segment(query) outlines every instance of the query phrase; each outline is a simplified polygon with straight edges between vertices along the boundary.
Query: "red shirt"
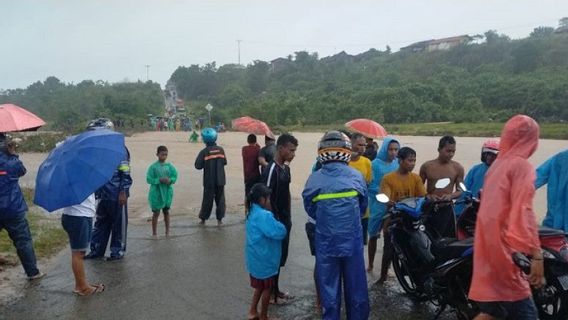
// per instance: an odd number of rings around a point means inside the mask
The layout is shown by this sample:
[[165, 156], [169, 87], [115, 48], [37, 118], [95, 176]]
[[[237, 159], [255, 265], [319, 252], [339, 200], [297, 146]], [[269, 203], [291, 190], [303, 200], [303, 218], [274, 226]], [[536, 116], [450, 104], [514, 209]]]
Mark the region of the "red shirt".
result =
[[243, 167], [245, 182], [252, 178], [256, 178], [260, 176], [258, 157], [259, 156], [260, 146], [257, 144], [253, 145], [249, 145], [242, 147]]

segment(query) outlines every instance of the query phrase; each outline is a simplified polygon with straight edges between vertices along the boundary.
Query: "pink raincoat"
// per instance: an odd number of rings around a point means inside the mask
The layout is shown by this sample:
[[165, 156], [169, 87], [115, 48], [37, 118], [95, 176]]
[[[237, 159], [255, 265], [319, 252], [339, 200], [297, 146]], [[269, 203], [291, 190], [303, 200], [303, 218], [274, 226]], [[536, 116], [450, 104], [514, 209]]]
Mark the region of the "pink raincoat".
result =
[[537, 224], [533, 209], [535, 169], [527, 160], [538, 148], [539, 126], [531, 117], [517, 114], [506, 123], [501, 136], [500, 153], [486, 175], [482, 193], [482, 199], [478, 215], [475, 233], [473, 277], [469, 296], [472, 300], [485, 302], [496, 301], [517, 301], [531, 297], [531, 290], [528, 282], [514, 263], [511, 256], [513, 252], [530, 253], [540, 247]]

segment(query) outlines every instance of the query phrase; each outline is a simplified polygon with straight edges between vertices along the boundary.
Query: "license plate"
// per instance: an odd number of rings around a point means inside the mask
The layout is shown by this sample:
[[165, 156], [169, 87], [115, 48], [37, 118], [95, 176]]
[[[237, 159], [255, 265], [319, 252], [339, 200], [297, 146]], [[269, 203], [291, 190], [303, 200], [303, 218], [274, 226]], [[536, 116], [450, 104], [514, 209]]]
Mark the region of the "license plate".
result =
[[564, 276], [559, 276], [558, 279], [562, 287], [565, 291], [568, 291], [568, 275], [562, 275]]

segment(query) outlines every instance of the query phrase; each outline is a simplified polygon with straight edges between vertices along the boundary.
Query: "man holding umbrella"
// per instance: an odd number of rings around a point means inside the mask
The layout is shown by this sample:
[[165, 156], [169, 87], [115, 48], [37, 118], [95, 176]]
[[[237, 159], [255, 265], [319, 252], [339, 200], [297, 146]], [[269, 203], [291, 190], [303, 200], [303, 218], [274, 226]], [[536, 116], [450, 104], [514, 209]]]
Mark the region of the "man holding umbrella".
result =
[[15, 151], [15, 145], [9, 144], [4, 134], [0, 132], [0, 230], [5, 229], [8, 233], [16, 248], [18, 256], [27, 275], [30, 280], [38, 279], [46, 275], [39, 271], [36, 264], [36, 258], [32, 242], [31, 234], [25, 214], [28, 208], [18, 183], [19, 178], [25, 174], [26, 170]]
[[[97, 208], [96, 214], [96, 218], [90, 245], [90, 252], [84, 259], [102, 258], [104, 256], [109, 238], [111, 238], [110, 249], [110, 257], [106, 259], [110, 261], [122, 259], [126, 250], [127, 224], [128, 220], [127, 209], [127, 200], [132, 182], [130, 174], [130, 155], [125, 145], [126, 155], [119, 165], [116, 169], [111, 179], [96, 192], [96, 196], [100, 201]], [[97, 127], [88, 129], [96, 130], [100, 128]]]

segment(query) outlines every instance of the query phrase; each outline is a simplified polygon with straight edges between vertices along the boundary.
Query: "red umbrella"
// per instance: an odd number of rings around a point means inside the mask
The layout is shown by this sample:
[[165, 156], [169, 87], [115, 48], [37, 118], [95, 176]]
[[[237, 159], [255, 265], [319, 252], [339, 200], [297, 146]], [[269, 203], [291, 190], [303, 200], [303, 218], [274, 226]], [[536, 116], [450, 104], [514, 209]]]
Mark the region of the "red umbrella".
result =
[[36, 130], [46, 124], [43, 120], [25, 109], [13, 104], [2, 104], [0, 107], [0, 132], [28, 131]]
[[387, 132], [383, 126], [373, 120], [361, 118], [362, 119], [354, 119], [344, 124], [346, 128], [351, 131], [360, 133], [365, 136], [371, 138], [375, 139], [379, 139], [384, 137], [388, 135]]
[[232, 128], [239, 131], [260, 135], [265, 135], [273, 138], [274, 136], [269, 127], [265, 122], [246, 116], [232, 120]]

